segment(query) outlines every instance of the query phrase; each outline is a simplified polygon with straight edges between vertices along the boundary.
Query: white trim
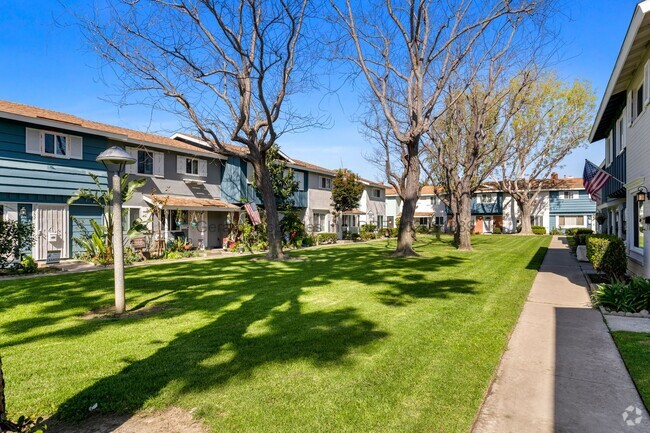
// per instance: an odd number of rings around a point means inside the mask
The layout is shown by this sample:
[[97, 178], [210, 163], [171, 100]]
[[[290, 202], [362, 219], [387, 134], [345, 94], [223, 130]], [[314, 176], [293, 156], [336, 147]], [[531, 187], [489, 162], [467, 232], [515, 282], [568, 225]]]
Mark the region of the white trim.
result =
[[616, 86], [619, 77], [625, 65], [625, 62], [632, 47], [634, 40], [645, 15], [650, 9], [650, 0], [639, 3], [635, 9], [633, 16], [627, 31], [624, 41], [620, 50], [613, 70], [607, 85], [605, 92], [598, 109], [596, 118], [592, 126], [589, 136], [589, 142], [593, 142], [596, 131], [598, 129], [606, 108]]

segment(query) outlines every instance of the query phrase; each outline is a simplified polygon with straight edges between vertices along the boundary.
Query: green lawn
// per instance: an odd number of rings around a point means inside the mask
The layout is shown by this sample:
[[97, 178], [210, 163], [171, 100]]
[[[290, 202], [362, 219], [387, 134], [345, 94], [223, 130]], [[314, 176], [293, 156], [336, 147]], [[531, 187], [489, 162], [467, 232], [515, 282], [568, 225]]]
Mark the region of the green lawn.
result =
[[443, 236], [443, 243], [422, 235], [416, 249], [423, 257], [397, 260], [388, 256], [394, 245], [378, 242], [293, 252], [303, 259], [278, 263], [252, 259], [248, 256], [131, 268], [127, 270], [127, 298], [130, 308], [161, 307], [158, 313], [138, 318], [86, 320], [83, 313], [112, 304], [112, 271], [0, 281], [0, 347], [6, 374], [8, 404], [12, 414], [52, 414], [71, 419], [86, 417], [90, 406], [98, 402], [97, 412], [131, 413], [174, 405], [191, 410], [215, 431], [334, 432], [466, 432], [470, 428], [548, 245], [550, 236], [473, 236], [475, 252], [457, 252]]
[[613, 335], [620, 352], [647, 408], [650, 408], [650, 334], [644, 333], [620, 332], [614, 332]]

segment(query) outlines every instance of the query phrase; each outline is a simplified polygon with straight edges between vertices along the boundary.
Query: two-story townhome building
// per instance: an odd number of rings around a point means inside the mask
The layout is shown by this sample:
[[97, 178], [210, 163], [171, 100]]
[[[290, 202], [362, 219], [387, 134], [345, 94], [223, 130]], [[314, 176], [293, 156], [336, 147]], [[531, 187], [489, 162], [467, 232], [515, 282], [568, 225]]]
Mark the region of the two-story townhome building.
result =
[[[91, 121], [63, 113], [0, 100], [0, 218], [34, 223], [36, 237], [31, 254], [38, 260], [45, 260], [48, 251], [58, 251], [61, 258], [70, 258], [80, 251], [73, 239], [81, 234], [82, 227], [89, 227], [89, 220], [103, 221], [101, 208], [92, 203], [81, 200], [69, 205], [68, 201], [78, 189], [98, 190], [90, 175], [96, 175], [104, 189], [107, 181], [106, 168], [95, 159], [104, 150], [112, 146], [121, 146], [135, 159], [135, 164], [127, 166], [127, 174], [147, 181], [125, 205], [125, 231], [138, 218], [149, 221], [153, 242], [165, 242], [180, 237], [198, 248], [220, 248], [231, 224], [239, 220], [243, 204], [252, 201], [262, 204], [253, 187], [252, 167], [243, 159], [223, 155], [189, 134], [175, 134], [170, 138]], [[294, 194], [294, 203], [310, 232], [341, 232], [341, 219], [336, 224], [332, 214], [331, 189], [335, 171], [281, 155], [293, 170], [300, 189]], [[366, 191], [360, 207], [354, 214], [356, 225], [372, 222], [383, 222], [385, 218], [384, 185], [364, 180]]]
[[[545, 227], [548, 232], [554, 228], [565, 229], [580, 227], [589, 227], [593, 229], [596, 206], [584, 189], [581, 178], [559, 178], [555, 173], [551, 179], [543, 180], [542, 189], [538, 196], [531, 218], [531, 224]], [[508, 194], [500, 189], [497, 182], [486, 182], [472, 197], [471, 217], [472, 231], [476, 233], [493, 233], [497, 227], [504, 233], [515, 233], [521, 224], [519, 207], [514, 199]], [[451, 230], [451, 210], [444, 205], [436, 195], [434, 186], [422, 186], [417, 204], [415, 216], [416, 224], [429, 227], [435, 224]], [[394, 189], [389, 189], [387, 193], [386, 204], [389, 226], [401, 216], [402, 204]]]
[[163, 207], [162, 221], [154, 221], [153, 225], [160, 224], [162, 237], [166, 240], [181, 234], [198, 246], [219, 246], [225, 229], [226, 215], [239, 211], [239, 207], [220, 200], [220, 178], [224, 157], [210, 151], [169, 138], [90, 121], [62, 113], [0, 100], [0, 205], [2, 217], [33, 222], [35, 230], [34, 257], [39, 260], [46, 259], [47, 251], [58, 250], [62, 258], [71, 258], [79, 249], [72, 240], [80, 234], [79, 222], [83, 225], [94, 219], [100, 222], [103, 217], [100, 208], [92, 203], [78, 201], [71, 205], [67, 204], [68, 199], [80, 188], [98, 190], [89, 173], [95, 174], [105, 186], [107, 177], [106, 168], [95, 159], [106, 148], [116, 145], [124, 147], [137, 162], [126, 170], [135, 177], [146, 178], [147, 182], [125, 206], [127, 212], [125, 228], [137, 218], [146, 218], [152, 207]]
[[[442, 227], [446, 227], [448, 214], [446, 206], [440, 199], [436, 192], [434, 187], [430, 185], [426, 185], [421, 187], [418, 200], [416, 204], [415, 217], [416, 224], [420, 226], [431, 227], [435, 225]], [[386, 190], [386, 201], [387, 227], [392, 228], [397, 227], [397, 219], [401, 217], [403, 204], [401, 199], [394, 188], [390, 188]]]
[[648, 212], [645, 205], [646, 194], [637, 194], [647, 191], [650, 175], [650, 117], [647, 113], [650, 102], [650, 53], [648, 49], [650, 42], [650, 1], [643, 1], [637, 5], [602, 99], [590, 135], [590, 142], [604, 141], [605, 147], [605, 160], [602, 166], [612, 176], [601, 192], [601, 200], [598, 211], [606, 217], [600, 231], [617, 235], [626, 241], [628, 256], [628, 270], [634, 274], [650, 277], [650, 250], [644, 239], [648, 231]]

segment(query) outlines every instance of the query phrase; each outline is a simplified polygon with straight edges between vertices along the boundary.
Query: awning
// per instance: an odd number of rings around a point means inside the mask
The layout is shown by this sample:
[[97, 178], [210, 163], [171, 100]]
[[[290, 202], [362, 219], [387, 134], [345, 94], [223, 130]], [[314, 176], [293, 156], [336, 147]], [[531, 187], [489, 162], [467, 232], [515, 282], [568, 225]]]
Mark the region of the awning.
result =
[[[415, 212], [414, 217], [425, 217], [430, 218], [434, 216], [433, 213], [434, 212]], [[398, 215], [396, 216], [401, 217], [402, 215], [402, 213], [398, 213]]]
[[353, 209], [353, 210], [342, 212], [343, 215], [365, 215], [365, 212], [362, 211], [357, 209]]
[[241, 209], [237, 206], [218, 199], [212, 199], [191, 197], [158, 195], [154, 196], [149, 195], [145, 195], [144, 198], [146, 202], [164, 209], [178, 209], [187, 210], [210, 211], [237, 211]]

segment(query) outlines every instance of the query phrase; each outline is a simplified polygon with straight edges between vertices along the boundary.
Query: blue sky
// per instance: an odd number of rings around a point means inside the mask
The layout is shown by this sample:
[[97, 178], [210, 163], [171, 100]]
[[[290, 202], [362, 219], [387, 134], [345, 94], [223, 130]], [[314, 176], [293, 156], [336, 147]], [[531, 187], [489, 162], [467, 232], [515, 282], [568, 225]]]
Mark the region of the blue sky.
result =
[[[4, 60], [0, 72], [0, 98], [68, 113], [93, 120], [167, 135], [180, 129], [177, 120], [164, 113], [153, 113], [147, 108], [129, 106], [119, 107], [106, 99], [116, 95], [110, 72], [99, 69], [96, 57], [87, 47], [63, 4], [72, 10], [86, 6], [89, 2], [82, 0], [14, 0], [4, 2], [0, 16], [0, 57]], [[577, 0], [565, 2], [562, 32], [562, 61], [556, 67], [565, 80], [586, 79], [591, 82], [600, 102], [637, 0]], [[348, 167], [369, 179], [382, 180], [379, 171], [363, 158], [373, 147], [365, 139], [351, 118], [359, 114], [358, 99], [353, 91], [347, 89], [336, 96], [316, 93], [302, 96], [296, 103], [305, 109], [329, 115], [333, 125], [327, 129], [315, 129], [304, 133], [284, 136], [281, 142], [282, 150], [293, 157], [331, 168]], [[562, 175], [581, 176], [585, 157], [598, 164], [603, 159], [604, 151], [602, 143], [595, 143], [585, 148], [579, 149], [566, 158], [558, 172]]]

